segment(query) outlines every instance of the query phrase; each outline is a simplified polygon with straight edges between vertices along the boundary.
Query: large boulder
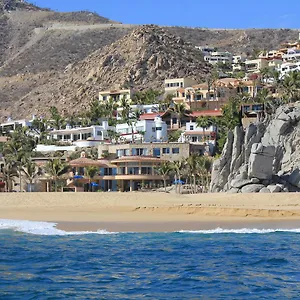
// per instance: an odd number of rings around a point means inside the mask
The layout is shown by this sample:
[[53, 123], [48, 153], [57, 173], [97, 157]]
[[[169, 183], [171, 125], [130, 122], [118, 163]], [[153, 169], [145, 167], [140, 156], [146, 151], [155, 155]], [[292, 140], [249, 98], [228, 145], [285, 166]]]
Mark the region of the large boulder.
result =
[[252, 145], [251, 152], [249, 160], [248, 175], [249, 178], [257, 178], [261, 180], [270, 179], [272, 178], [273, 172], [273, 162], [275, 154], [275, 147], [273, 146], [264, 146], [260, 143], [256, 143]]
[[260, 192], [260, 190], [264, 188], [264, 185], [260, 184], [252, 184], [244, 186], [241, 190], [242, 193], [255, 193]]

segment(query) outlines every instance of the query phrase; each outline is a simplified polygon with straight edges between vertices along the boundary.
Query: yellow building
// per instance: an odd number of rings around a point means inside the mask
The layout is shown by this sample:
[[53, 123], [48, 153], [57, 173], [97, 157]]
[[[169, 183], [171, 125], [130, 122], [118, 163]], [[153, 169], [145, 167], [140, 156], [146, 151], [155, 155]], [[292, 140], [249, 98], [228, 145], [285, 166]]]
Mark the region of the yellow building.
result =
[[133, 90], [129, 89], [118, 89], [114, 90], [108, 90], [99, 92], [99, 101], [102, 102], [112, 100], [118, 104], [120, 104], [120, 103], [122, 99], [125, 99], [129, 102], [127, 103], [131, 103], [131, 101], [133, 94]]

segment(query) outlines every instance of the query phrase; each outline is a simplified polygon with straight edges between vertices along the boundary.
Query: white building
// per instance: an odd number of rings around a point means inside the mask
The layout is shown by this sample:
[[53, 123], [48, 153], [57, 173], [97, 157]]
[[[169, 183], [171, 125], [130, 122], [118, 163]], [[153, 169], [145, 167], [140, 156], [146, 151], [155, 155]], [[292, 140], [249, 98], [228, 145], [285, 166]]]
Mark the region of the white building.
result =
[[191, 122], [191, 121], [186, 123], [186, 128], [182, 133], [178, 141], [179, 142], [194, 144], [198, 144], [205, 145], [205, 143], [208, 147], [209, 154], [213, 154], [215, 150], [216, 144], [217, 133], [217, 129], [215, 126], [211, 125], [210, 127], [206, 128], [198, 127], [196, 122]]
[[283, 55], [282, 58], [284, 62], [291, 62], [300, 61], [300, 49], [288, 49], [286, 54]]
[[200, 50], [204, 56], [208, 56], [209, 55], [216, 50], [215, 49], [215, 48], [207, 46], [196, 46], [196, 48]]
[[95, 146], [104, 141], [108, 139], [108, 130], [114, 130], [114, 127], [108, 126], [108, 121], [103, 121], [101, 126], [96, 125], [88, 127], [78, 127], [72, 128], [71, 126], [67, 126], [66, 129], [56, 130], [50, 131], [49, 134], [51, 139], [63, 142], [69, 142], [76, 146], [80, 147], [84, 147]]
[[[137, 110], [141, 112], [142, 114], [145, 113], [152, 113], [159, 112], [159, 104], [154, 104], [144, 105], [140, 104], [138, 105], [130, 105], [130, 111], [133, 112]], [[117, 110], [117, 119], [120, 120], [121, 118], [121, 114], [123, 110], [123, 107], [118, 107]], [[133, 114], [131, 113], [129, 113], [129, 117], [133, 117]]]
[[16, 128], [21, 127], [31, 127], [32, 123], [32, 122], [34, 118], [31, 120], [22, 119], [20, 120], [12, 120], [11, 118], [7, 118], [9, 119], [5, 122], [0, 124], [0, 126], [2, 130], [2, 132], [10, 132], [16, 130]]
[[168, 140], [167, 129], [167, 124], [162, 120], [160, 116], [158, 116], [153, 120], [141, 120], [131, 124], [116, 124], [116, 133], [120, 134], [120, 139], [129, 142], [135, 141], [152, 142], [165, 142]]
[[211, 52], [210, 55], [205, 55], [204, 58], [205, 61], [211, 64], [224, 63], [224, 64], [227, 63], [231, 64], [233, 59], [233, 57], [231, 53], [226, 51], [227, 52], [213, 51], [215, 52]]
[[278, 70], [280, 71], [280, 78], [282, 78], [287, 74], [290, 72], [295, 71], [300, 71], [300, 60], [299, 62], [291, 63], [283, 63]]

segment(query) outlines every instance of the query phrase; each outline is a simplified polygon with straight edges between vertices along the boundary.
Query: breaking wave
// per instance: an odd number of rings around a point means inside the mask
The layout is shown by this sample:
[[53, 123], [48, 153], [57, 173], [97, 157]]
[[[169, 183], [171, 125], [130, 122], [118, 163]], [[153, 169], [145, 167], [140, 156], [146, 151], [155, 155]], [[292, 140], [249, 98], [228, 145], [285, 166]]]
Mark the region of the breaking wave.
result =
[[45, 222], [13, 220], [8, 220], [2, 219], [0, 222], [0, 229], [11, 229], [15, 231], [20, 232], [37, 235], [43, 235], [48, 236], [55, 235], [59, 236], [70, 235], [74, 235], [97, 234], [116, 234], [119, 232], [109, 232], [105, 230], [99, 230], [94, 232], [88, 231], [72, 231], [70, 232], [62, 230], [56, 228], [57, 223]]
[[263, 229], [249, 228], [235, 229], [231, 229], [215, 228], [217, 229], [205, 230], [184, 230], [178, 231], [179, 233], [208, 234], [258, 234], [266, 234], [279, 232], [300, 233], [300, 228], [290, 229]]

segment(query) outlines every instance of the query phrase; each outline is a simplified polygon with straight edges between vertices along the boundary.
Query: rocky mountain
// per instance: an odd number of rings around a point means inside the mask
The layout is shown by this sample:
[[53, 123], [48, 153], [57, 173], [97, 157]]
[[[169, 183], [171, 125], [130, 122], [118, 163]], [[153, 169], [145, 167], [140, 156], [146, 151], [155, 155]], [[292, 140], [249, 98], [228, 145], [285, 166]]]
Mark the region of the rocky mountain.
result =
[[[66, 68], [65, 72], [60, 74], [54, 73], [48, 76], [47, 81], [35, 88], [16, 103], [15, 109], [21, 107], [25, 110], [37, 114], [43, 113], [45, 109], [51, 105], [56, 105], [64, 109], [69, 113], [73, 111], [82, 111], [98, 93], [101, 90], [116, 86], [126, 88], [130, 87], [139, 90], [151, 88], [162, 89], [165, 78], [178, 77], [190, 77], [200, 80], [204, 80], [211, 67], [204, 63], [201, 53], [190, 44], [185, 42], [180, 38], [173, 35], [158, 26], [146, 25], [138, 28], [120, 40], [100, 50], [96, 51], [80, 62], [70, 65]], [[45, 103], [41, 108], [40, 103]], [[42, 80], [47, 77], [43, 76]]]
[[[186, 74], [199, 78], [209, 70], [202, 62], [196, 67], [199, 55], [192, 47], [196, 45], [210, 45], [238, 53], [243, 52], [249, 54], [255, 49], [270, 49], [278, 47], [284, 41], [298, 39], [298, 31], [290, 30], [213, 30], [201, 28], [166, 27], [162, 29], [155, 26], [147, 27], [148, 32], [143, 38], [134, 36], [138, 27], [115, 22], [90, 12], [61, 13], [37, 7], [22, 0], [0, 0], [0, 119], [4, 119], [9, 116], [16, 118], [28, 116], [32, 113], [45, 113], [48, 106], [58, 105], [64, 110], [68, 110], [74, 106], [82, 108], [97, 94], [99, 88], [113, 87], [112, 85], [119, 84], [144, 89], [150, 87], [160, 88], [165, 76]], [[147, 46], [140, 46], [144, 39]], [[187, 65], [191, 70], [187, 71]]]
[[285, 105], [278, 108], [272, 119], [254, 125], [250, 125], [245, 131], [237, 126], [232, 134], [232, 131], [229, 135], [221, 157], [214, 163], [212, 175], [211, 188], [211, 192], [222, 192], [238, 193], [261, 192], [265, 193], [276, 192], [300, 191], [300, 103], [296, 103], [292, 105]]

